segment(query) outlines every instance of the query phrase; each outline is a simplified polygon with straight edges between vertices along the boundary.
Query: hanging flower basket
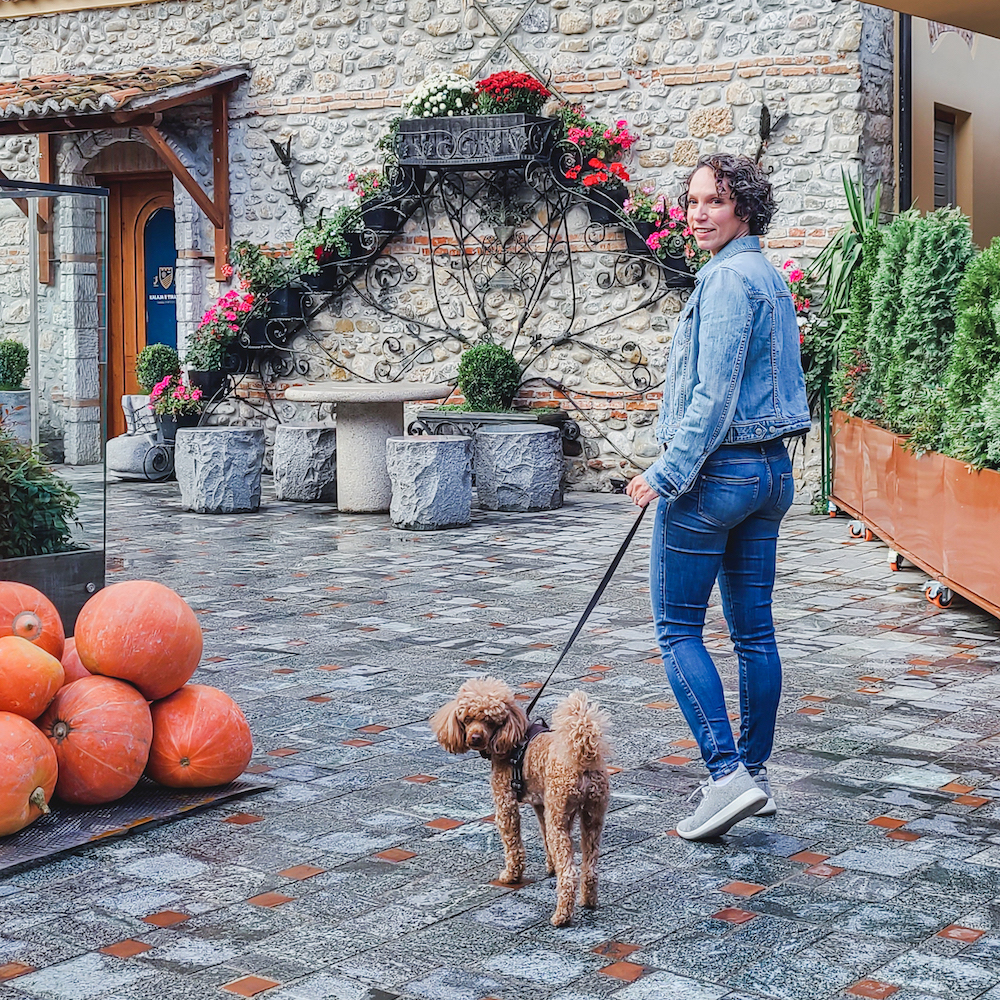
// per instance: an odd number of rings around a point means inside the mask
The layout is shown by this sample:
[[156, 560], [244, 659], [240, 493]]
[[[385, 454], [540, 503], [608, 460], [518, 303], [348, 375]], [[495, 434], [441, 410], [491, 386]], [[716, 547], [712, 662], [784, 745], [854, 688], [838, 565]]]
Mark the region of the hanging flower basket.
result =
[[461, 169], [514, 165], [545, 157], [551, 148], [557, 119], [529, 114], [515, 113], [408, 119], [400, 123], [396, 151], [399, 163], [403, 166], [431, 167]]

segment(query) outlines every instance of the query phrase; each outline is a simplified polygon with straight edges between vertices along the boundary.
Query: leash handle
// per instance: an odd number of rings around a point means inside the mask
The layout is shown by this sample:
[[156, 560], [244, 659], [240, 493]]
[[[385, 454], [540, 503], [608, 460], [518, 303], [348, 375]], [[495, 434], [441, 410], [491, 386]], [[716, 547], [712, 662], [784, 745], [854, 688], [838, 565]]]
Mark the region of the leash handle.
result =
[[572, 646], [590, 615], [596, 606], [619, 565], [628, 547], [635, 535], [650, 504], [641, 508], [639, 514], [603, 577], [595, 592], [549, 674], [530, 702], [526, 710], [526, 715], [530, 715], [548, 683]]

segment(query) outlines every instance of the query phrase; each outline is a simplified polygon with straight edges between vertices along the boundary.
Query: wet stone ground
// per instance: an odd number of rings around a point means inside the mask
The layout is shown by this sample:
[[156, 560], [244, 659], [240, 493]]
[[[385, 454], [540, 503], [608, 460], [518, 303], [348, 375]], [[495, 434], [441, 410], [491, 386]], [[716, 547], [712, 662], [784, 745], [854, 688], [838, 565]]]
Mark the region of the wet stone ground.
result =
[[[490, 885], [501, 864], [484, 760], [446, 755], [431, 738], [426, 719], [470, 674], [496, 673], [527, 696], [546, 671], [635, 515], [624, 498], [571, 493], [564, 509], [530, 516], [478, 512], [470, 529], [437, 533], [397, 532], [385, 517], [340, 515], [332, 506], [277, 503], [265, 482], [265, 504], [255, 516], [198, 516], [180, 511], [176, 484], [115, 484], [109, 488], [108, 547], [112, 580], [156, 578], [184, 594], [206, 630], [205, 659], [195, 679], [222, 687], [239, 701], [251, 722], [257, 749], [250, 769], [268, 791], [10, 872], [0, 882], [0, 999], [186, 1000], [261, 995], [273, 1000], [722, 1000], [893, 997], [897, 1000], [1000, 1000], [1000, 628], [995, 620], [965, 603], [940, 612], [921, 596], [922, 573], [889, 571], [884, 546], [851, 539], [844, 519], [817, 518], [797, 506], [783, 525], [775, 612], [787, 676], [771, 772], [779, 808], [777, 818], [747, 820], [717, 842], [689, 845], [670, 833], [704, 772], [665, 681], [651, 632], [646, 575], [647, 525], [542, 705], [543, 716], [560, 695], [580, 685], [611, 712], [617, 754], [600, 870], [601, 906], [558, 931], [547, 922], [555, 902], [533, 818], [524, 821], [531, 882], [516, 890]], [[735, 664], [718, 604], [710, 609], [707, 639], [734, 696]]]

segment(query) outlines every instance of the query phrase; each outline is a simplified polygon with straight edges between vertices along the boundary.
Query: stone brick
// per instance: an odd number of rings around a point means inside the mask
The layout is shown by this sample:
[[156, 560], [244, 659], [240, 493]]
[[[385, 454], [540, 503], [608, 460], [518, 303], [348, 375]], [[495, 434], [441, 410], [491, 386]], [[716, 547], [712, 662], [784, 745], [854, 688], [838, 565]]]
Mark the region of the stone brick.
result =
[[711, 108], [700, 107], [691, 112], [688, 121], [688, 128], [691, 135], [697, 138], [702, 138], [712, 135], [726, 135], [734, 131], [734, 123], [731, 109], [727, 107]]
[[559, 14], [558, 21], [559, 31], [563, 34], [570, 35], [583, 34], [590, 30], [592, 23], [592, 19], [588, 11], [576, 9], [564, 11]]
[[672, 157], [673, 162], [681, 166], [688, 167], [692, 167], [696, 164], [700, 154], [700, 148], [698, 143], [693, 140], [685, 139], [676, 143], [672, 152]]

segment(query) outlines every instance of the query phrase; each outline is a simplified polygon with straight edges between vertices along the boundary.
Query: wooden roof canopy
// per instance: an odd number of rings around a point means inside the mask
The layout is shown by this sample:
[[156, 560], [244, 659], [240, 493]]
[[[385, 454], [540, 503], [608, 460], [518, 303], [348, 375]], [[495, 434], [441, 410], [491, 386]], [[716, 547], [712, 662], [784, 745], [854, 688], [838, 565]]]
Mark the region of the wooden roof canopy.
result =
[[[81, 74], [66, 73], [32, 77], [0, 85], [0, 135], [38, 134], [39, 144], [39, 180], [48, 184], [55, 181], [49, 138], [52, 133], [129, 128], [137, 128], [213, 225], [215, 232], [215, 278], [222, 281], [228, 253], [230, 229], [229, 194], [228, 93], [251, 74], [244, 66], [221, 67], [201, 62], [177, 67], [144, 66], [134, 70]], [[178, 106], [211, 101], [212, 115], [213, 189], [210, 197], [174, 152], [160, 128], [163, 112]], [[45, 198], [39, 206], [38, 231], [49, 240], [49, 207]], [[50, 281], [46, 258], [39, 280]]]

